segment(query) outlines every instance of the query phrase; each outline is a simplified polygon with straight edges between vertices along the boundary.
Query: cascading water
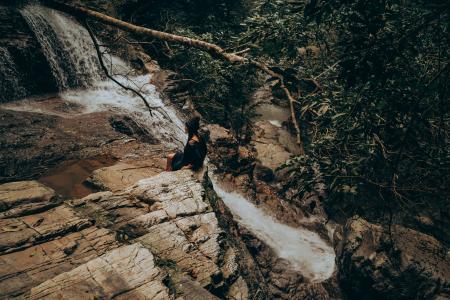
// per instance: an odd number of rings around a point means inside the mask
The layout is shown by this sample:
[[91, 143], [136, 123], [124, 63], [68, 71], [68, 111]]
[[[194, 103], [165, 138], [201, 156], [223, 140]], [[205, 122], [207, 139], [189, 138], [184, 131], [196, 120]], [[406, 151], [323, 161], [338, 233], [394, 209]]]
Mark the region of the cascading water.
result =
[[151, 116], [141, 99], [128, 91], [124, 90], [115, 83], [105, 77], [100, 68], [98, 58], [92, 41], [87, 30], [71, 17], [57, 11], [37, 5], [27, 5], [20, 11], [23, 16], [36, 36], [61, 91], [60, 95], [64, 100], [84, 105], [84, 113], [109, 110], [130, 115], [149, 130], [155, 137], [165, 141], [168, 145], [179, 146], [183, 143], [186, 137], [183, 131], [183, 123], [177, 116], [174, 110], [164, 105], [154, 86], [149, 83], [150, 75], [134, 76], [132, 71], [126, 63], [117, 57], [108, 55], [104, 57], [105, 63], [109, 68], [109, 73], [122, 83], [140, 91], [154, 109]]
[[3, 98], [6, 102], [9, 99], [25, 97], [26, 96], [26, 92], [25, 88], [21, 85], [20, 81], [20, 77], [15, 67], [15, 64], [7, 48], [0, 47], [0, 101], [1, 103]]
[[151, 115], [140, 98], [127, 92], [122, 89], [115, 83], [109, 80], [99, 81], [95, 82], [93, 87], [85, 90], [69, 90], [61, 94], [62, 98], [70, 102], [81, 104], [85, 107], [85, 112], [88, 113], [109, 110], [119, 113], [127, 113], [144, 126], [156, 137], [173, 146], [179, 146], [184, 142], [187, 137], [183, 131], [183, 122], [179, 119], [174, 110], [169, 107], [165, 106], [163, 102], [156, 91], [154, 86], [148, 83], [149, 77], [144, 75], [131, 78], [131, 83], [129, 79], [122, 77], [115, 78], [125, 84], [130, 84], [144, 95], [151, 106], [159, 108], [153, 110]]
[[[87, 31], [73, 18], [56, 11], [36, 5], [27, 5], [20, 11], [36, 36], [61, 91], [60, 95], [64, 100], [82, 105], [86, 114], [106, 110], [129, 115], [148, 129], [156, 137], [168, 144], [179, 146], [186, 138], [183, 129], [183, 124], [173, 109], [164, 105], [153, 85], [149, 84], [149, 76], [126, 76], [117, 74], [130, 74], [130, 70], [126, 63], [114, 56], [106, 57], [111, 74], [122, 83], [138, 90], [144, 95], [151, 106], [156, 107], [151, 116], [140, 98], [124, 90], [111, 80], [103, 78], [93, 44]], [[292, 268], [299, 271], [306, 277], [316, 282], [329, 278], [334, 270], [334, 250], [315, 233], [304, 229], [290, 227], [280, 223], [237, 193], [228, 193], [213, 180], [215, 190], [230, 209], [237, 220], [273, 249], [278, 255], [291, 263]], [[0, 49], [0, 70], [6, 74], [14, 74], [14, 64], [4, 49]], [[13, 83], [20, 89], [19, 81]], [[19, 78], [17, 75], [8, 78]]]
[[34, 33], [40, 45], [42, 50], [48, 61], [55, 79], [60, 90], [64, 90], [71, 87], [87, 87], [96, 80], [100, 80], [100, 70], [98, 61], [94, 55], [88, 55], [92, 53], [92, 44], [87, 31], [71, 18], [51, 9], [37, 5], [27, 5], [20, 12]]
[[326, 243], [318, 234], [308, 230], [300, 228], [294, 228], [281, 223], [250, 202], [241, 195], [234, 192], [227, 192], [218, 184], [218, 180], [214, 178], [214, 175], [210, 174], [214, 189], [230, 210], [236, 220], [275, 251], [278, 256], [290, 262], [291, 268], [301, 273], [313, 282], [320, 282], [327, 279], [332, 276], [335, 268], [335, 254], [332, 246]]

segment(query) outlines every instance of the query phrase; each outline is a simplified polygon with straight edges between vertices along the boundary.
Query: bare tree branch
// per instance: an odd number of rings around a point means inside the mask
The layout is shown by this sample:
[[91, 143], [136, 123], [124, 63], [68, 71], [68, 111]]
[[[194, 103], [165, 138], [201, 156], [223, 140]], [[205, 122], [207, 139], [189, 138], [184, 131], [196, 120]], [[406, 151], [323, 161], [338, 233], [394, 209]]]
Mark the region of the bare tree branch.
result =
[[131, 33], [153, 38], [167, 42], [175, 43], [198, 49], [209, 53], [214, 57], [222, 59], [231, 63], [237, 63], [253, 65], [260, 70], [280, 81], [280, 86], [290, 103], [291, 117], [296, 131], [297, 143], [301, 148], [301, 152], [303, 152], [301, 133], [301, 129], [296, 116], [295, 107], [296, 100], [285, 84], [283, 75], [275, 72], [265, 64], [261, 62], [246, 58], [235, 53], [228, 53], [218, 45], [200, 40], [163, 32], [132, 24], [109, 16], [83, 7], [73, 6], [69, 5], [53, 0], [42, 0], [44, 5], [82, 18], [82, 19], [91, 18], [100, 22], [123, 30]]
[[151, 114], [152, 114], [152, 109], [156, 109], [159, 107], [154, 107], [150, 106], [148, 102], [142, 94], [132, 88], [121, 83], [112, 76], [110, 75], [108, 70], [104, 63], [101, 51], [97, 40], [92, 30], [87, 21], [86, 20], [84, 24], [92, 40], [102, 69], [107, 77], [124, 89], [132, 92], [140, 98], [142, 99]]

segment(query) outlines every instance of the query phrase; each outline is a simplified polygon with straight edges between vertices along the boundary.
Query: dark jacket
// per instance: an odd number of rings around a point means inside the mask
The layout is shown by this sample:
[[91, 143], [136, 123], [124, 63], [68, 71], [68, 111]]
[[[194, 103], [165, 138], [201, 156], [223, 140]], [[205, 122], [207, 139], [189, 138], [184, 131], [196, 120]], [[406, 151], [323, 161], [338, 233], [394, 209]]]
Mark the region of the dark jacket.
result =
[[207, 153], [207, 148], [206, 143], [201, 136], [193, 135], [186, 144], [184, 148], [183, 152], [177, 152], [174, 157], [172, 161], [172, 170], [174, 171], [179, 170], [185, 166], [192, 165], [192, 168], [194, 171], [200, 169], [203, 165], [203, 163]]

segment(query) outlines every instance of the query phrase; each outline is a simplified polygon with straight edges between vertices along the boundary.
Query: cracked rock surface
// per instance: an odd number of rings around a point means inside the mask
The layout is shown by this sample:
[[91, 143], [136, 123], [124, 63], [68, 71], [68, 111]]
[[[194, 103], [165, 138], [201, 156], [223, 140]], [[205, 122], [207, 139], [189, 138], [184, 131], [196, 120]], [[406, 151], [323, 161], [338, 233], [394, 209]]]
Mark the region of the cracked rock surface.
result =
[[151, 252], [140, 244], [136, 243], [131, 245], [122, 246], [88, 262], [68, 272], [59, 275], [31, 289], [30, 295], [30, 299], [119, 299], [169, 299], [168, 289], [162, 282], [164, 274], [159, 268], [155, 266], [154, 258]]
[[[240, 253], [221, 226], [203, 185], [189, 169], [176, 172], [163, 172], [141, 180], [127, 187], [110, 186], [111, 190], [91, 194], [83, 198], [61, 201], [53, 190], [36, 181], [16, 182], [0, 185], [1, 214], [0, 219], [0, 298], [43, 299], [194, 299], [249, 299], [250, 289], [240, 259]], [[120, 171], [129, 172], [120, 166], [114, 169], [113, 179], [121, 176]], [[112, 179], [105, 175], [96, 178], [103, 178], [107, 184]]]
[[236, 281], [238, 269], [235, 255], [231, 255], [233, 248], [223, 242], [224, 232], [220, 227], [215, 214], [205, 197], [204, 187], [191, 171], [184, 170], [176, 172], [164, 172], [152, 177], [140, 180], [135, 184], [123, 190], [115, 192], [101, 192], [70, 202], [73, 206], [83, 214], [105, 220], [104, 226], [117, 230], [127, 240], [137, 241], [150, 250], [164, 264], [187, 276], [199, 286], [208, 290], [218, 290]]

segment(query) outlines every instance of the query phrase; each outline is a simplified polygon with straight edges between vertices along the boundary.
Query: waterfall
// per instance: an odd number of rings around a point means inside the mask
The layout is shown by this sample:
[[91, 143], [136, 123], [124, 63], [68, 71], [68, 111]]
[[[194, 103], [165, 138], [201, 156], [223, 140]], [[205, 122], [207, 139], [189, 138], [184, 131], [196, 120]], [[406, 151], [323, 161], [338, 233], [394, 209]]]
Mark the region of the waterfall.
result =
[[0, 102], [9, 100], [10, 99], [25, 97], [26, 96], [26, 92], [25, 88], [21, 85], [20, 81], [20, 77], [15, 67], [15, 64], [7, 48], [0, 47]]
[[180, 147], [186, 139], [183, 123], [172, 108], [165, 106], [154, 86], [149, 83], [150, 75], [144, 75], [136, 76], [130, 66], [119, 58], [112, 55], [105, 55], [104, 60], [109, 69], [109, 73], [122, 83], [133, 88], [143, 94], [151, 106], [156, 108], [151, 115], [140, 98], [128, 91], [124, 90], [115, 83], [105, 77], [101, 70], [98, 58], [92, 41], [86, 29], [70, 16], [52, 9], [33, 4], [21, 8], [21, 13], [35, 35], [50, 66], [53, 75], [57, 82], [61, 97], [66, 101], [81, 104], [84, 108], [84, 113], [92, 113], [98, 111], [110, 111], [130, 115], [136, 121], [146, 128], [157, 138], [164, 141], [168, 146]]
[[86, 29], [81, 26], [73, 19], [49, 8], [37, 5], [27, 5], [21, 11], [22, 15], [35, 35], [50, 66], [53, 75], [60, 91], [73, 87], [87, 87], [100, 78], [100, 69], [90, 37]]

